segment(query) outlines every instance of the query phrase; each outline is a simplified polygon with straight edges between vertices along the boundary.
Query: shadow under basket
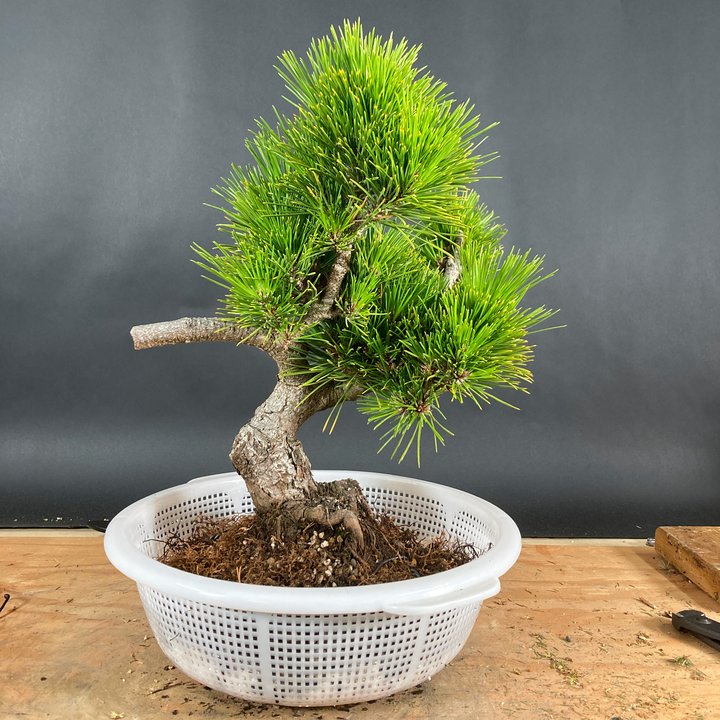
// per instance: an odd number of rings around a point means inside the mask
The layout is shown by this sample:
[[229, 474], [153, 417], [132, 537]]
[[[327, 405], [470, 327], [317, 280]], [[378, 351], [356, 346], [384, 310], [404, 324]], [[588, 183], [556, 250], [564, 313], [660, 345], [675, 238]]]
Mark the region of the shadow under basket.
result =
[[254, 702], [299, 706], [317, 706], [355, 703], [384, 697], [426, 681], [451, 661], [466, 643], [483, 601], [500, 591], [499, 577], [516, 562], [521, 546], [520, 531], [509, 516], [493, 505], [462, 491], [419, 480], [376, 473], [349, 471], [314, 471], [318, 483], [349, 477], [357, 479], [372, 507], [431, 537], [443, 532], [475, 546], [482, 555], [462, 566], [427, 577], [369, 586], [344, 588], [287, 588], [252, 585], [200, 577], [164, 565], [155, 559], [161, 553], [164, 541], [175, 533], [186, 537], [198, 515], [220, 518], [255, 511], [244, 482], [234, 473], [210, 476], [156, 493], [127, 507], [112, 520], [105, 534], [105, 551], [112, 564], [137, 583], [147, 618], [160, 647], [173, 664], [195, 680], [214, 689]]

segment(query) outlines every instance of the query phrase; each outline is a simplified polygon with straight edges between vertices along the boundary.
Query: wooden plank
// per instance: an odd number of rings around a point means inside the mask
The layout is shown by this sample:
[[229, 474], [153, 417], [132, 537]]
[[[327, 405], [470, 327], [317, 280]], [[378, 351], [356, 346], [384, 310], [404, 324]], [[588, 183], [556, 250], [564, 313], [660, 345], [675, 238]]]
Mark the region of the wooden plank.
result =
[[55, 537], [67, 538], [72, 537], [97, 537], [97, 532], [89, 528], [11, 528], [0, 528], [0, 543], [3, 538], [34, 537], [48, 538]]
[[667, 613], [693, 607], [719, 618], [720, 606], [679, 574], [661, 570], [654, 549], [642, 546], [526, 545], [517, 565], [504, 577], [502, 594], [485, 602], [467, 645], [450, 666], [418, 688], [381, 701], [341, 707], [300, 709], [255, 705], [208, 690], [172, 667], [151, 637], [134, 584], [115, 571], [104, 558], [101, 537], [5, 537], [0, 538], [0, 593], [9, 592], [13, 597], [0, 615], [0, 718], [106, 719], [147, 720], [176, 716], [187, 717], [330, 720], [551, 719], [701, 720], [720, 717], [720, 653], [673, 629]]
[[524, 546], [537, 545], [556, 545], [593, 546], [642, 546], [647, 545], [647, 539], [627, 538], [524, 538], [523, 541]]
[[658, 528], [656, 532], [656, 550], [659, 555], [715, 600], [720, 600], [720, 527], [692, 526], [669, 526]]

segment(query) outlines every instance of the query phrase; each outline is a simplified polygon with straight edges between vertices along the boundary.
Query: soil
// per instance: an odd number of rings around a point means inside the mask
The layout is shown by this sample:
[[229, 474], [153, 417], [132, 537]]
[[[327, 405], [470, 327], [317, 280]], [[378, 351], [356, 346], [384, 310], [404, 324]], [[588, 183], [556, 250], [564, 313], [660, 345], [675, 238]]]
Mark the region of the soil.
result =
[[479, 551], [471, 545], [464, 544], [444, 534], [428, 539], [412, 528], [399, 526], [388, 515], [376, 515], [362, 523], [365, 539], [363, 546], [359, 546], [350, 530], [342, 524], [332, 528], [313, 523], [293, 530], [281, 527], [274, 519], [253, 514], [218, 519], [202, 517], [198, 518], [189, 537], [174, 536], [166, 541], [164, 551], [159, 560], [173, 567], [207, 577], [253, 584], [290, 587], [333, 587], [368, 585], [426, 576], [456, 567], [478, 557]]

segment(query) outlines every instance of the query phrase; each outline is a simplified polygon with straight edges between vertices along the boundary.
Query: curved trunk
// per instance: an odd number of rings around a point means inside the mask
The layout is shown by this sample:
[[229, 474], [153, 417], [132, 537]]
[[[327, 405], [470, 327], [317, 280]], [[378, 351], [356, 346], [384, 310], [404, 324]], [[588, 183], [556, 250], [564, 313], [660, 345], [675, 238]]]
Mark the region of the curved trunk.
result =
[[310, 463], [296, 434], [301, 424], [320, 408], [311, 398], [303, 402], [308, 392], [299, 385], [280, 379], [270, 395], [256, 410], [251, 420], [241, 428], [234, 440], [230, 458], [235, 468], [245, 481], [257, 510], [262, 512], [289, 501], [302, 501], [317, 493], [317, 486], [312, 476]]
[[318, 486], [312, 476], [310, 463], [296, 434], [301, 425], [314, 413], [332, 406], [335, 399], [332, 392], [318, 392], [307, 399], [307, 390], [299, 384], [281, 378], [268, 399], [257, 408], [250, 422], [241, 428], [234, 441], [230, 457], [235, 468], [245, 481], [258, 514], [271, 518], [281, 535], [288, 526], [302, 527], [310, 523], [317, 523], [329, 527], [344, 526], [354, 539], [357, 547], [364, 546], [364, 535], [361, 522], [371, 518], [371, 512], [357, 482], [351, 479], [339, 480]]
[[[279, 523], [284, 518], [297, 524], [317, 523], [331, 527], [342, 525], [352, 534], [358, 546], [363, 546], [363, 535], [359, 518], [367, 519], [371, 512], [356, 481], [345, 479], [318, 486], [313, 479], [310, 463], [296, 435], [301, 425], [314, 413], [333, 407], [337, 402], [356, 399], [364, 392], [361, 386], [330, 386], [314, 392], [308, 397], [299, 377], [280, 377], [270, 396], [257, 408], [253, 417], [237, 434], [230, 455], [234, 467], [244, 479], [256, 510], [267, 518], [274, 514]], [[131, 332], [136, 349], [191, 342], [232, 341], [254, 345], [268, 352], [277, 363], [280, 371], [289, 369], [288, 360], [296, 343], [249, 328], [241, 328], [216, 318], [182, 318], [178, 320], [134, 327]], [[309, 314], [305, 326], [331, 317], [343, 278], [348, 270], [352, 247], [338, 252], [323, 295]]]

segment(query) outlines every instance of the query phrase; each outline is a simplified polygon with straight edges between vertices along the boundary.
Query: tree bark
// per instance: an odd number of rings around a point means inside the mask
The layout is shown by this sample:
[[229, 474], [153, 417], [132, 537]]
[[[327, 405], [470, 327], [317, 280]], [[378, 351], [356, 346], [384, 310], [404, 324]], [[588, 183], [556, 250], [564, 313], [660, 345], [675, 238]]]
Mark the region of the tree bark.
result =
[[[131, 332], [136, 349], [184, 343], [230, 341], [252, 344], [265, 350], [276, 360], [280, 373], [277, 383], [271, 394], [256, 410], [250, 421], [240, 429], [233, 443], [230, 458], [234, 467], [244, 480], [258, 513], [283, 517], [300, 525], [315, 523], [331, 526], [342, 525], [352, 534], [358, 546], [362, 546], [364, 540], [359, 518], [371, 514], [357, 482], [349, 480], [338, 481], [320, 489], [313, 479], [310, 462], [297, 436], [298, 429], [313, 414], [332, 407], [341, 400], [354, 400], [362, 394], [362, 388], [330, 386], [309, 394], [300, 376], [283, 376], [283, 371], [288, 370], [289, 347], [261, 333], [237, 327], [214, 318], [182, 318], [178, 320], [134, 327]], [[345, 268], [347, 258], [338, 262], [338, 286]], [[317, 305], [322, 309], [318, 319], [332, 306], [335, 300]], [[336, 288], [329, 293], [332, 298], [336, 295]]]
[[299, 428], [306, 419], [319, 409], [317, 400], [311, 398], [303, 402], [308, 390], [280, 379], [270, 395], [256, 410], [250, 421], [240, 429], [233, 443], [230, 458], [236, 470], [245, 480], [257, 510], [261, 512], [286, 501], [306, 499], [318, 491], [312, 476], [310, 463], [296, 435]]
[[185, 317], [180, 319], [136, 326], [130, 330], [135, 350], [179, 344], [206, 342], [229, 342], [249, 344], [264, 350], [273, 355], [274, 339], [254, 329], [245, 328], [211, 317]]
[[281, 378], [268, 398], [257, 409], [251, 420], [240, 429], [234, 441], [230, 457], [234, 467], [245, 481], [258, 514], [270, 514], [279, 526], [277, 532], [283, 534], [283, 525], [294, 524], [301, 526], [314, 523], [331, 527], [342, 525], [349, 531], [358, 548], [364, 545], [364, 536], [360, 519], [367, 519], [371, 514], [358, 483], [350, 479], [336, 481], [321, 490], [313, 479], [310, 462], [295, 434], [303, 422], [316, 412], [330, 407], [339, 399], [336, 391], [321, 391], [307, 398], [307, 389]]
[[323, 295], [310, 310], [304, 322], [306, 328], [321, 320], [331, 318], [334, 311], [335, 304], [339, 296], [342, 283], [350, 267], [353, 249], [352, 243], [348, 248], [337, 253], [333, 266], [328, 276], [327, 283]]

